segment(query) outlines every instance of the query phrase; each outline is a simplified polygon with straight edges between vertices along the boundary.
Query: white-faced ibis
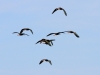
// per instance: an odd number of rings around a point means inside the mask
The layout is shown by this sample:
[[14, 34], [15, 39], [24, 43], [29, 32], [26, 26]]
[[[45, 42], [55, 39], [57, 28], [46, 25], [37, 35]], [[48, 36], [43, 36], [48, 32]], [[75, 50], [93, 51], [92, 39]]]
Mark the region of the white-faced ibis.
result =
[[42, 39], [38, 41], [37, 40], [36, 44], [38, 43], [42, 44], [40, 43], [43, 43], [47, 45], [51, 46], [50, 42], [45, 39]]
[[64, 32], [73, 33], [78, 39], [79, 37], [79, 36], [76, 32], [72, 31], [66, 31]]
[[45, 61], [50, 63], [52, 66], [51, 60], [46, 59], [42, 59], [39, 63], [40, 64]]
[[67, 14], [65, 10], [63, 8], [59, 7], [57, 8], [55, 8], [53, 12], [52, 13], [52, 14], [58, 10], [63, 10], [64, 13], [67, 17]]
[[30, 36], [27, 34], [23, 33], [23, 31], [28, 30], [26, 31], [30, 30], [33, 35], [33, 31], [31, 29], [27, 28], [23, 28], [23, 30], [22, 28], [20, 32], [12, 32], [14, 33], [18, 33], [19, 36], [25, 35]]

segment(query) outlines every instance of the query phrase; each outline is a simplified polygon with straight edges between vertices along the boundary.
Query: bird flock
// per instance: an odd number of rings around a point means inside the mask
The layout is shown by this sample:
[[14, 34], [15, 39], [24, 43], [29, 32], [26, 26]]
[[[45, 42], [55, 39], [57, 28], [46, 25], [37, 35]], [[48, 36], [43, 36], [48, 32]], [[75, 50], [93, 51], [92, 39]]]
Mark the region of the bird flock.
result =
[[[46, 39], [42, 38], [42, 39], [36, 42], [35, 44], [36, 44], [40, 43], [41, 45], [41, 43], [46, 45], [53, 46], [53, 41], [55, 41], [55, 39]], [[76, 32], [72, 31], [61, 31], [63, 32], [50, 33], [45, 36], [47, 37], [52, 35], [56, 36], [61, 34], [62, 33], [69, 33], [74, 34], [78, 39], [79, 37], [79, 36]], [[33, 33], [32, 29], [28, 28], [24, 28], [19, 31], [21, 32], [13, 32], [13, 34], [17, 33], [19, 37], [20, 36], [26, 35], [29, 36], [29, 35], [22, 32], [27, 31], [31, 31], [32, 35]], [[63, 10], [63, 11], [66, 17], [67, 15], [67, 14], [65, 10], [61, 7], [57, 7], [59, 8], [55, 8], [52, 13], [52, 14], [58, 10]], [[39, 64], [43, 63], [44, 61], [49, 62], [52, 66], [52, 64], [51, 60], [45, 59], [41, 59], [43, 60], [40, 60]]]

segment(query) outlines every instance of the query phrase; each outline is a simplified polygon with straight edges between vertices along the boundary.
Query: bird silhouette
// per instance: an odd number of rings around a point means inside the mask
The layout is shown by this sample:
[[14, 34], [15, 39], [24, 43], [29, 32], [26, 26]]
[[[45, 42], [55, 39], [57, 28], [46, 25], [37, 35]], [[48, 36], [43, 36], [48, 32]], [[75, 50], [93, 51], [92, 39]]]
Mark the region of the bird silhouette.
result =
[[52, 13], [52, 14], [58, 10], [63, 10], [64, 13], [67, 17], [67, 14], [65, 10], [63, 8], [59, 7], [57, 8], [55, 8], [53, 12]]
[[39, 63], [40, 64], [44, 62], [44, 61], [49, 62], [52, 66], [51, 60], [46, 59], [42, 59]]
[[65, 33], [63, 32], [59, 32], [55, 33], [51, 33], [46, 36], [55, 35], [53, 36], [60, 35], [61, 33]]
[[33, 31], [29, 28], [24, 28], [19, 32], [21, 33], [26, 30], [27, 31], [29, 31], [30, 30], [33, 35]]
[[72, 31], [66, 31], [64, 32], [73, 33], [78, 39], [79, 37], [79, 36], [76, 32]]
[[51, 46], [50, 42], [45, 39], [42, 39], [38, 41], [37, 40], [36, 44], [40, 43], [41, 45], [41, 43]]
[[54, 39], [50, 39], [52, 40], [46, 39], [46, 41], [50, 42], [53, 46], [53, 42], [51, 42], [56, 40]]
[[23, 33], [23, 31], [28, 30], [26, 31], [30, 30], [33, 35], [33, 31], [31, 29], [27, 28], [23, 28], [23, 30], [22, 28], [20, 32], [13, 32], [13, 34], [16, 33], [18, 33], [18, 36], [26, 35], [29, 36], [28, 34]]

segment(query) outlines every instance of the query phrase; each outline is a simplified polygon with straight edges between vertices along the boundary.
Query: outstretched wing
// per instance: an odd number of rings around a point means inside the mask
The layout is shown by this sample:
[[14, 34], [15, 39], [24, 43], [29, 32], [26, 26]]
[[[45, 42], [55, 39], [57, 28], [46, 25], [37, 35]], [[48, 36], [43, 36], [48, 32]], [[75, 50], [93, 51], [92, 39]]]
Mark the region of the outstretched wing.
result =
[[51, 61], [49, 59], [48, 62], [52, 65]]
[[33, 31], [31, 29], [27, 28], [23, 28], [20, 32], [21, 33], [25, 30], [30, 30], [33, 35]]
[[20, 33], [21, 33], [26, 29], [21, 29]]
[[56, 40], [54, 39], [52, 39], [50, 40], [52, 45], [53, 45], [53, 42], [51, 42]]
[[63, 32], [74, 33], [74, 31], [73, 31], [65, 31]]
[[67, 14], [65, 10], [63, 9], [62, 9], [65, 15], [67, 16]]
[[68, 31], [63, 31], [66, 32], [70, 32]]
[[60, 33], [65, 33], [63, 32], [57, 32]]
[[49, 36], [53, 34], [55, 34], [55, 33], [51, 33], [46, 36]]
[[19, 33], [17, 32], [13, 32], [13, 34], [15, 33]]
[[51, 41], [55, 41], [55, 39], [51, 39]]
[[37, 42], [36, 43], [36, 44], [40, 42], [40, 43], [45, 42], [45, 39], [42, 39]]
[[52, 46], [53, 44], [53, 42], [51, 41]]
[[58, 8], [54, 9], [54, 12], [53, 10], [52, 14], [59, 9], [56, 9]]
[[27, 34], [23, 34], [28, 36], [30, 35]]
[[27, 34], [23, 33], [21, 34], [25, 35], [30, 36]]
[[40, 40], [36, 42], [36, 44], [40, 42]]
[[30, 29], [29, 29], [31, 32], [33, 35], [33, 31]]
[[49, 41], [48, 45], [51, 46], [50, 42]]
[[78, 39], [79, 37], [79, 36], [75, 31], [74, 34]]
[[45, 43], [46, 44], [48, 45], [51, 46], [50, 42], [46, 40], [44, 41]]
[[44, 61], [42, 60], [38, 63], [40, 64]]

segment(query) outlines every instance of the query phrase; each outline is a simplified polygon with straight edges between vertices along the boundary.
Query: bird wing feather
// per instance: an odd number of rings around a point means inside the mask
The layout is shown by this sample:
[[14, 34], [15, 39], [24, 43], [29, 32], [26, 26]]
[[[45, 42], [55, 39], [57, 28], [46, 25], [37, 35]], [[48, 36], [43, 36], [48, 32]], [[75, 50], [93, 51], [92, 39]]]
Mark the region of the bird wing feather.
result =
[[51, 61], [49, 59], [48, 62], [52, 65]]
[[13, 32], [13, 34], [15, 33], [19, 33], [17, 32]]
[[74, 35], [79, 38], [79, 35], [75, 32], [74, 31]]
[[33, 31], [31, 29], [27, 28], [22, 28], [24, 29], [21, 29], [20, 33], [21, 33], [25, 30], [30, 30], [33, 35]]
[[65, 33], [63, 32], [57, 32], [60, 33]]
[[40, 42], [39, 40], [37, 43], [36, 41], [36, 44]]
[[63, 9], [65, 15], [67, 16], [67, 14], [65, 10]]
[[46, 44], [48, 45], [51, 46], [50, 42], [46, 40], [44, 41], [45, 43]]
[[56, 10], [57, 12], [57, 8], [53, 10], [55, 11], [52, 12], [52, 15]]
[[28, 34], [22, 33], [21, 34], [29, 36]]
[[26, 29], [21, 29], [20, 33], [21, 33]]
[[44, 61], [42, 60], [38, 63], [40, 64]]
[[53, 34], [55, 34], [55, 33], [51, 33], [46, 36], [49, 36]]
[[30, 28], [30, 30], [33, 35], [33, 32]]
[[52, 46], [53, 44], [53, 42], [51, 41]]

